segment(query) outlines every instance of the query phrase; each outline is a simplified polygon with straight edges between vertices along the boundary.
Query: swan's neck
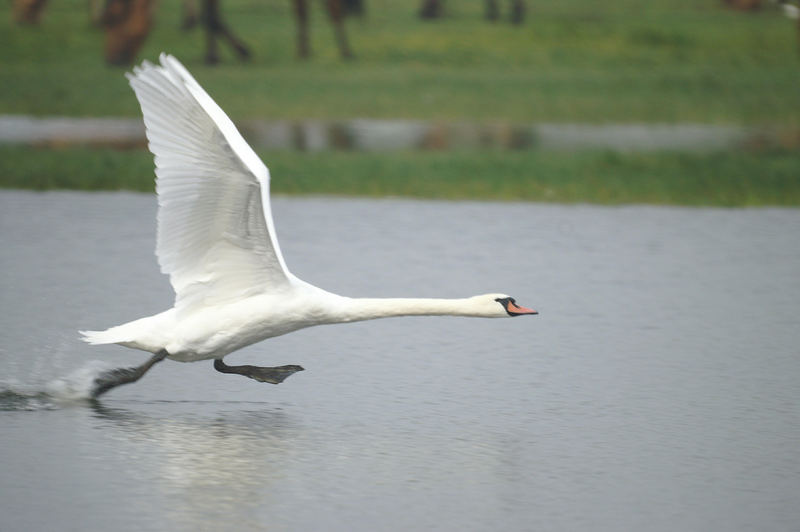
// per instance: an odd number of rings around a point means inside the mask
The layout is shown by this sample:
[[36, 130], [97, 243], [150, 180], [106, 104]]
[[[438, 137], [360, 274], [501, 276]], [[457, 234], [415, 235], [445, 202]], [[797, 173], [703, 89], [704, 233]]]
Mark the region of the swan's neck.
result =
[[439, 315], [462, 316], [474, 316], [479, 317], [485, 315], [472, 308], [470, 299], [438, 299], [416, 298], [343, 298], [342, 303], [337, 315], [339, 322], [351, 322], [391, 317], [410, 316], [430, 316]]

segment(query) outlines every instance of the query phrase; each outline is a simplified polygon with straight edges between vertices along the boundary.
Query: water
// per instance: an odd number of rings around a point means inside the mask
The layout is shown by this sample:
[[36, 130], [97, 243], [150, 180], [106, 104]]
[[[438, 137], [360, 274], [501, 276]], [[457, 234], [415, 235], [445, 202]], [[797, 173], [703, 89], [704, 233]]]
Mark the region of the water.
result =
[[800, 522], [800, 210], [740, 210], [279, 198], [273, 208], [287, 264], [298, 276], [335, 292], [359, 296], [461, 296], [501, 290], [542, 314], [506, 320], [411, 318], [315, 328], [258, 344], [230, 357], [230, 364], [301, 364], [307, 369], [278, 387], [215, 372], [209, 363], [163, 362], [138, 383], [116, 389], [94, 404], [84, 398], [90, 381], [101, 369], [141, 363], [146, 355], [115, 346], [89, 347], [77, 340], [77, 329], [106, 327], [162, 310], [171, 304], [170, 288], [154, 260], [155, 197], [123, 193], [36, 193], [0, 191], [0, 328], [3, 340], [0, 350], [0, 530], [165, 530], [664, 530], [796, 530]]

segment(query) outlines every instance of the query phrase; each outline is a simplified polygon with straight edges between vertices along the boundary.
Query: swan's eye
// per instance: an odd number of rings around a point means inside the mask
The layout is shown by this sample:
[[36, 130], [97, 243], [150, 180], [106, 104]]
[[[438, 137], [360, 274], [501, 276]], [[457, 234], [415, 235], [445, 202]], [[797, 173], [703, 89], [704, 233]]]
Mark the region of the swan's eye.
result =
[[495, 301], [499, 303], [503, 308], [504, 310], [510, 314], [509, 309], [509, 304], [513, 304], [513, 299], [509, 297], [505, 297], [507, 298], [496, 298]]

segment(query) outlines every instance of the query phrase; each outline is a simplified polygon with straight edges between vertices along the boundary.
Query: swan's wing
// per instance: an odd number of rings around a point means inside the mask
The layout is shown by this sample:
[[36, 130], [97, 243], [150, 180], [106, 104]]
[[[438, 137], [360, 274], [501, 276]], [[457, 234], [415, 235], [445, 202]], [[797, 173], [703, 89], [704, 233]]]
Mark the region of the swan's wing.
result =
[[161, 54], [159, 66], [145, 62], [127, 77], [142, 107], [149, 146], [155, 157], [159, 209], [156, 253], [162, 272], [168, 274], [176, 295], [175, 305], [179, 308], [197, 304], [216, 304], [271, 290], [279, 290], [288, 284], [291, 277], [282, 258], [273, 226], [269, 198], [269, 171], [239, 133], [230, 119], [175, 57]]

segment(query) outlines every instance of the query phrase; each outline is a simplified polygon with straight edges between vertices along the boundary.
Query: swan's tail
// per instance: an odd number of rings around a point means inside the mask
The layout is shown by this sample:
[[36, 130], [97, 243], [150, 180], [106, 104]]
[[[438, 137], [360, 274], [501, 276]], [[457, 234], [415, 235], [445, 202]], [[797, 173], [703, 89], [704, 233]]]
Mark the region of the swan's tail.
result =
[[121, 343], [130, 341], [130, 339], [125, 337], [125, 335], [120, 334], [119, 327], [113, 327], [103, 331], [79, 331], [82, 336], [82, 340], [92, 345], [111, 344]]
[[102, 331], [79, 331], [82, 336], [84, 341], [92, 345], [113, 344], [117, 344], [147, 350], [151, 350], [139, 344], [146, 343], [152, 330], [153, 320], [153, 316], [136, 320], [112, 327]]
[[147, 337], [141, 339], [141, 334], [137, 335], [135, 330], [131, 329], [130, 324], [124, 324], [101, 331], [79, 331], [82, 336], [82, 340], [92, 345], [116, 344], [122, 346], [151, 352], [155, 352], [160, 349], [159, 345], [147, 340]]
[[93, 345], [114, 344], [155, 353], [164, 347], [168, 339], [161, 333], [165, 328], [165, 318], [168, 322], [169, 314], [163, 313], [153, 316], [142, 318], [101, 331], [80, 331], [83, 341]]

